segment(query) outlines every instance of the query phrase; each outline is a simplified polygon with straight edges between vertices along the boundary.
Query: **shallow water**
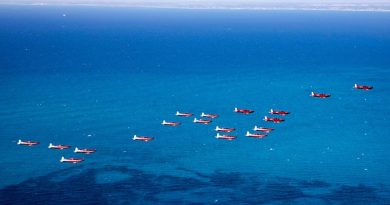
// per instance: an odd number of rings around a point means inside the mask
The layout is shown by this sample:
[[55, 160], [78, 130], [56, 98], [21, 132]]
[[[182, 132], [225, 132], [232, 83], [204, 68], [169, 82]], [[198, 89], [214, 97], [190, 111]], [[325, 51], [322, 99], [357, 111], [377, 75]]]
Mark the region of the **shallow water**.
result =
[[[314, 203], [385, 204], [390, 201], [390, 181], [386, 174], [390, 171], [389, 148], [389, 87], [390, 15], [384, 13], [329, 12], [269, 12], [136, 9], [65, 7], [1, 7], [0, 56], [0, 168], [1, 184], [0, 201], [12, 204], [41, 203], [78, 203], [187, 204], [191, 203], [252, 204]], [[62, 155], [68, 157], [77, 156], [69, 150], [60, 151], [46, 149], [49, 142], [96, 148], [98, 152], [85, 157], [86, 161], [79, 165], [60, 164], [59, 160]], [[209, 125], [193, 124], [191, 118], [174, 117], [176, 110], [192, 112], [198, 115], [203, 111], [221, 115]], [[261, 120], [270, 108], [283, 109], [291, 112], [284, 123], [274, 125]], [[243, 135], [255, 125], [273, 127], [277, 129], [264, 139], [250, 139]], [[235, 141], [215, 140], [215, 125], [237, 128]], [[15, 146], [18, 138], [38, 140], [41, 144], [35, 147]], [[148, 143], [131, 141], [132, 134], [154, 136], [155, 140]], [[330, 93], [332, 97], [328, 99], [316, 99], [309, 97], [311, 91]], [[254, 109], [255, 114], [244, 116], [233, 112], [234, 107]], [[164, 127], [160, 125], [162, 119], [183, 122], [180, 127]], [[373, 91], [352, 90], [353, 83], [373, 85]]]

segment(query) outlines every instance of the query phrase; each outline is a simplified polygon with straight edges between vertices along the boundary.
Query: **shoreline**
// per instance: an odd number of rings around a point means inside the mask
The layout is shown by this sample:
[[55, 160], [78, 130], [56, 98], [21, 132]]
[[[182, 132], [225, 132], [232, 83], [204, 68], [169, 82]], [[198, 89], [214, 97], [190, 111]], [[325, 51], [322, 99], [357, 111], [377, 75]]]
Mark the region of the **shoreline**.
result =
[[372, 8], [368, 9], [350, 8], [347, 7], [343, 8], [323, 8], [301, 7], [240, 7], [218, 6], [211, 7], [191, 6], [175, 6], [153, 5], [143, 5], [121, 4], [110, 5], [106, 4], [88, 4], [82, 3], [72, 4], [50, 3], [33, 3], [29, 4], [17, 3], [8, 3], [0, 3], [0, 7], [3, 6], [24, 6], [47, 7], [79, 7], [99, 7], [122, 8], [127, 8], [158, 9], [196, 10], [226, 10], [237, 11], [241, 10], [256, 11], [322, 11], [345, 12], [390, 12], [390, 8], [388, 9], [379, 9]]

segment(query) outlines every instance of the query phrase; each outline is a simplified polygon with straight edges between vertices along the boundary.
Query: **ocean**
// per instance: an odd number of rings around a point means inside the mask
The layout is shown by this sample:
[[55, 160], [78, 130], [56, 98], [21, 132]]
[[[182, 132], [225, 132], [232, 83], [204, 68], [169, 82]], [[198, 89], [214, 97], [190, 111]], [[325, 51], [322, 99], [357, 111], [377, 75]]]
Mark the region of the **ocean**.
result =
[[[383, 12], [208, 10], [53, 6], [0, 6], [0, 204], [349, 204], [390, 204], [390, 129], [390, 56], [390, 13]], [[196, 124], [189, 118], [175, 116], [176, 111], [191, 112], [198, 118], [201, 112], [220, 114], [209, 125]], [[262, 120], [271, 108], [290, 111], [284, 123], [276, 124]], [[244, 135], [256, 125], [275, 128], [268, 136], [262, 139], [249, 138]], [[237, 139], [230, 141], [215, 139], [217, 125], [221, 127], [235, 127]], [[77, 164], [59, 163], [61, 157], [84, 157], [84, 162]], [[71, 149], [55, 151], [46, 147], [51, 143], [72, 145]], [[16, 145], [18, 139], [39, 141], [40, 145], [29, 147]], [[72, 152], [75, 147], [97, 149], [96, 153], [85, 155]], [[133, 134], [155, 137], [151, 142], [132, 141]], [[309, 97], [311, 91], [331, 94], [331, 98], [321, 99]], [[235, 107], [256, 110], [253, 114], [245, 115], [232, 112]], [[373, 90], [366, 91], [353, 89], [354, 83], [374, 86]], [[181, 126], [169, 127], [161, 125], [162, 120], [182, 122]]]

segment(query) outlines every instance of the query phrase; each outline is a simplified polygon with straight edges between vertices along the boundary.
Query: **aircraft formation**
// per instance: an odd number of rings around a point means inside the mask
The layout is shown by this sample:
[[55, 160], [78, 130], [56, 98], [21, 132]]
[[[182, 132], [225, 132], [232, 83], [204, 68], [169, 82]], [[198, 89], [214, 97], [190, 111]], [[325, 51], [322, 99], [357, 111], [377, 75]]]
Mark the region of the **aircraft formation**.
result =
[[[217, 133], [215, 137], [217, 139], [230, 141], [235, 140], [238, 136], [228, 134], [236, 131], [236, 128], [230, 127], [221, 127], [217, 125], [214, 129]], [[269, 112], [270, 116], [264, 116], [263, 120], [267, 122], [274, 123], [281, 123], [285, 121], [283, 117], [290, 114], [290, 111], [280, 110], [275, 110], [271, 108]], [[265, 137], [276, 129], [268, 127], [258, 127], [256, 124], [252, 130], [255, 132], [246, 131], [245, 136], [248, 137], [260, 139]], [[194, 123], [207, 125], [211, 123], [213, 119], [220, 117], [218, 114], [214, 114], [206, 113], [202, 112], [199, 119], [195, 117], [192, 122]], [[25, 146], [29, 147], [36, 146], [41, 143], [37, 141], [27, 140], [19, 140], [17, 141], [17, 145]], [[62, 163], [70, 163], [74, 164], [79, 163], [85, 160], [82, 158], [65, 158], [63, 155], [59, 161]], [[75, 153], [88, 155], [96, 152], [96, 149], [86, 149], [88, 148], [80, 149], [76, 146], [73, 152]], [[48, 148], [51, 149], [61, 150], [70, 149], [71, 145], [55, 144], [49, 143]], [[154, 137], [146, 136], [142, 136], [134, 135], [132, 140], [137, 141], [147, 142], [151, 141], [155, 139]], [[240, 114], [247, 115], [252, 114], [256, 111], [247, 109], [234, 108], [233, 112]], [[327, 98], [331, 97], [331, 94], [311, 92], [309, 96], [316, 98]], [[174, 121], [169, 121], [163, 120], [161, 125], [166, 126], [180, 126], [182, 122]], [[354, 84], [353, 88], [360, 90], [372, 90], [373, 86], [362, 85]], [[194, 113], [182, 112], [177, 111], [175, 115], [179, 117], [184, 117], [186, 118], [194, 116]], [[281, 117], [274, 117], [276, 116], [283, 116]]]
[[[73, 164], [82, 162], [85, 159], [81, 158], [65, 158], [63, 155], [59, 161], [62, 163], [73, 163]], [[35, 146], [40, 144], [41, 143], [37, 141], [33, 141], [27, 140], [29, 141], [20, 140], [20, 138], [17, 142], [17, 145], [25, 146], [32, 147], [30, 146]], [[61, 150], [69, 149], [72, 147], [69, 145], [65, 145], [59, 144], [55, 145], [49, 142], [48, 149]], [[77, 147], [76, 146], [73, 152], [75, 153], [86, 154], [88, 155], [93, 153], [97, 151], [95, 149], [91, 149], [83, 148], [85, 149], [80, 149]]]
[[[277, 123], [281, 123], [286, 120], [282, 117], [290, 114], [290, 112], [282, 110], [275, 110], [271, 108], [268, 113], [273, 117], [264, 116], [263, 120], [267, 122]], [[226, 134], [236, 131], [236, 128], [228, 127], [222, 127], [216, 126], [215, 130], [217, 133], [215, 137], [216, 139], [229, 140], [233, 140], [237, 138], [237, 135], [232, 135]], [[246, 131], [245, 137], [258, 138], [263, 138], [267, 136], [274, 128], [263, 127], [259, 127], [256, 125], [252, 130], [255, 132]], [[212, 123], [212, 119], [219, 117], [219, 114], [210, 114], [202, 112], [200, 115], [200, 119], [194, 117], [193, 122], [201, 124], [208, 124]], [[247, 115], [251, 114], [255, 112], [254, 110], [246, 109], [234, 108], [233, 112], [237, 113]], [[317, 98], [327, 98], [331, 97], [331, 94], [311, 92], [310, 96]], [[181, 122], [173, 121], [169, 121], [163, 120], [161, 124], [165, 126], [177, 126], [181, 125]], [[139, 137], [136, 135], [134, 135], [133, 140], [138, 140], [148, 142], [155, 139], [153, 137], [149, 137], [145, 136]], [[193, 113], [185, 112], [181, 112], [177, 111], [175, 115], [179, 117], [193, 117], [194, 115]], [[370, 90], [374, 88], [372, 86], [360, 85], [354, 84], [353, 88], [357, 89], [366, 90]], [[281, 117], [274, 117], [276, 116], [283, 116]]]

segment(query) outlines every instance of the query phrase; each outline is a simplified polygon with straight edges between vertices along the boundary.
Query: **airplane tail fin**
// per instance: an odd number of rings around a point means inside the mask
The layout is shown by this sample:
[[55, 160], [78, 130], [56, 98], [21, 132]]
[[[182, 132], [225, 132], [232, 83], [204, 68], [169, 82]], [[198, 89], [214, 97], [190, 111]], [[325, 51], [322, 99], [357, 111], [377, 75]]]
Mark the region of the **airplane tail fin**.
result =
[[75, 147], [75, 148], [74, 152], [78, 152], [79, 151], [78, 147]]
[[234, 112], [237, 112], [238, 110], [238, 108], [236, 106], [234, 109]]
[[248, 130], [246, 133], [246, 136], [249, 136], [250, 134], [250, 132]]
[[62, 156], [60, 160], [60, 162], [64, 162], [65, 160], [64, 156]]
[[53, 146], [52, 142], [51, 144], [50, 142], [48, 148], [52, 148]]
[[136, 140], [137, 136], [138, 135], [134, 135], [132, 139], [135, 140]]
[[19, 145], [23, 142], [19, 139], [17, 143]]
[[311, 92], [310, 96], [314, 96], [314, 92]]
[[193, 122], [197, 122], [197, 118], [194, 118]]
[[201, 114], [201, 117], [205, 117], [205, 113], [203, 111]]

